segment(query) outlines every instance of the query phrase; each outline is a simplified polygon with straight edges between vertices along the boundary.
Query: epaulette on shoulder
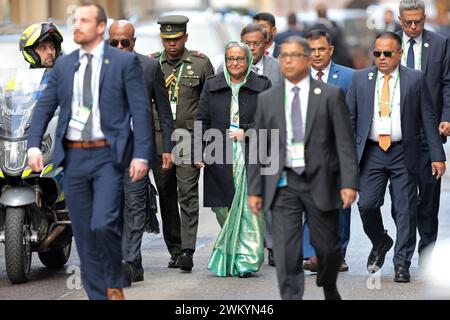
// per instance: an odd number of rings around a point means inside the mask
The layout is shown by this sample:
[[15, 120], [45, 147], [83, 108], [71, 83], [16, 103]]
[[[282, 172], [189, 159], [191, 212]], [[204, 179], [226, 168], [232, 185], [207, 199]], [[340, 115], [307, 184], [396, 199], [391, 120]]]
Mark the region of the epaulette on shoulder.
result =
[[148, 56], [154, 58], [159, 58], [161, 56], [161, 52], [156, 52], [151, 54]]
[[200, 58], [207, 60], [208, 58], [205, 54], [199, 51], [191, 51], [192, 55], [192, 56]]

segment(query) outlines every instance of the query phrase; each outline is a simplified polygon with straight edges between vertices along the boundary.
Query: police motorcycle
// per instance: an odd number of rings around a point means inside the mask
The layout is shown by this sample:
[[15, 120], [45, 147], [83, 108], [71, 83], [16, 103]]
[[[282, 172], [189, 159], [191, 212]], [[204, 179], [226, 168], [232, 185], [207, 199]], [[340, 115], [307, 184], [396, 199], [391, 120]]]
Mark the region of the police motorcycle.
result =
[[43, 138], [41, 149], [44, 160], [44, 170], [40, 173], [35, 173], [27, 166], [27, 145], [28, 131], [31, 119], [36, 102], [46, 85], [43, 80], [48, 74], [46, 69], [0, 70], [0, 210], [0, 242], [4, 243], [6, 270], [9, 280], [15, 284], [27, 282], [31, 266], [32, 252], [37, 252], [40, 261], [49, 268], [59, 268], [65, 265], [70, 256], [72, 240], [72, 231], [68, 213], [66, 209], [62, 187], [63, 172], [61, 168], [55, 168], [52, 163], [54, 152], [55, 135], [58, 118], [58, 111], [49, 124]]

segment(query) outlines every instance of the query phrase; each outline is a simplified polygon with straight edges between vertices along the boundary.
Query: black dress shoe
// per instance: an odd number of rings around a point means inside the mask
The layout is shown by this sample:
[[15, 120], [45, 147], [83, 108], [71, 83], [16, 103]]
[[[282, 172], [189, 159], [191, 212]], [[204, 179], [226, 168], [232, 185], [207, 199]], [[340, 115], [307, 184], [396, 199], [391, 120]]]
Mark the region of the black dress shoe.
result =
[[240, 278], [249, 278], [254, 276], [254, 273], [252, 272], [242, 272], [244, 273], [239, 273], [238, 276]]
[[407, 267], [399, 266], [395, 266], [395, 273], [394, 282], [405, 283], [409, 283], [410, 281], [410, 275], [409, 270]]
[[268, 265], [275, 267], [275, 263], [273, 255], [273, 253], [272, 249], [268, 249]]
[[133, 269], [132, 265], [126, 262], [122, 262], [122, 271], [125, 280], [124, 287], [128, 287], [131, 286], [132, 280], [134, 278]]
[[168, 264], [168, 268], [180, 268], [179, 259], [179, 255], [175, 254], [173, 254], [169, 260]]
[[191, 271], [193, 267], [193, 253], [189, 252], [183, 252], [179, 257], [179, 262], [180, 268], [182, 271], [191, 272]]
[[144, 280], [144, 270], [143, 270], [142, 266], [137, 266], [139, 267], [133, 266], [133, 275], [132, 282], [139, 282]]
[[339, 269], [340, 272], [345, 272], [349, 270], [349, 267], [345, 260], [346, 259], [344, 259], [341, 264], [340, 268]]
[[380, 244], [373, 246], [373, 247], [369, 255], [367, 263], [367, 271], [370, 273], [374, 273], [378, 271], [382, 267], [384, 263], [385, 257], [387, 253], [393, 245], [393, 239], [391, 238], [386, 234], [385, 236], [386, 236], [385, 240]]

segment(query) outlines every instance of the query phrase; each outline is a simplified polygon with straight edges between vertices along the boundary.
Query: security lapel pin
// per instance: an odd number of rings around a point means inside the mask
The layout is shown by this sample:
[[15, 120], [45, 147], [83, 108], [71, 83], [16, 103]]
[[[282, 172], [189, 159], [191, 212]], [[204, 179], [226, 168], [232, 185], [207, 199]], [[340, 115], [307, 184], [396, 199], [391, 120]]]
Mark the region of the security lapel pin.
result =
[[371, 80], [372, 80], [374, 75], [371, 71], [368, 75], [368, 79]]
[[321, 89], [317, 87], [317, 88], [314, 89], [314, 94], [316, 95], [320, 95], [322, 91]]
[[333, 76], [333, 79], [337, 79], [338, 77], [337, 73], [336, 75], [335, 73]]
[[427, 48], [429, 47], [429, 44], [428, 43], [424, 43], [424, 47]]
[[104, 59], [104, 64], [108, 65], [110, 62], [110, 60], [108, 59]]

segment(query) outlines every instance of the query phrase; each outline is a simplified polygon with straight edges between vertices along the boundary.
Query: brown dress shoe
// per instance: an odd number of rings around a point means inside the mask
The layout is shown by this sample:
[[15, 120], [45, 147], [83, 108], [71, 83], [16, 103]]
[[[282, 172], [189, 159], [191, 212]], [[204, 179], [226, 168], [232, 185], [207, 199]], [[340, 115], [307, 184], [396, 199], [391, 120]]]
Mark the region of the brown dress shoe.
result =
[[107, 290], [107, 294], [108, 300], [126, 300], [124, 294], [123, 289], [121, 288], [108, 288]]
[[303, 264], [303, 268], [304, 270], [308, 270], [312, 272], [317, 272], [317, 264], [318, 266], [317, 257], [315, 256], [311, 256], [313, 257], [309, 257]]

